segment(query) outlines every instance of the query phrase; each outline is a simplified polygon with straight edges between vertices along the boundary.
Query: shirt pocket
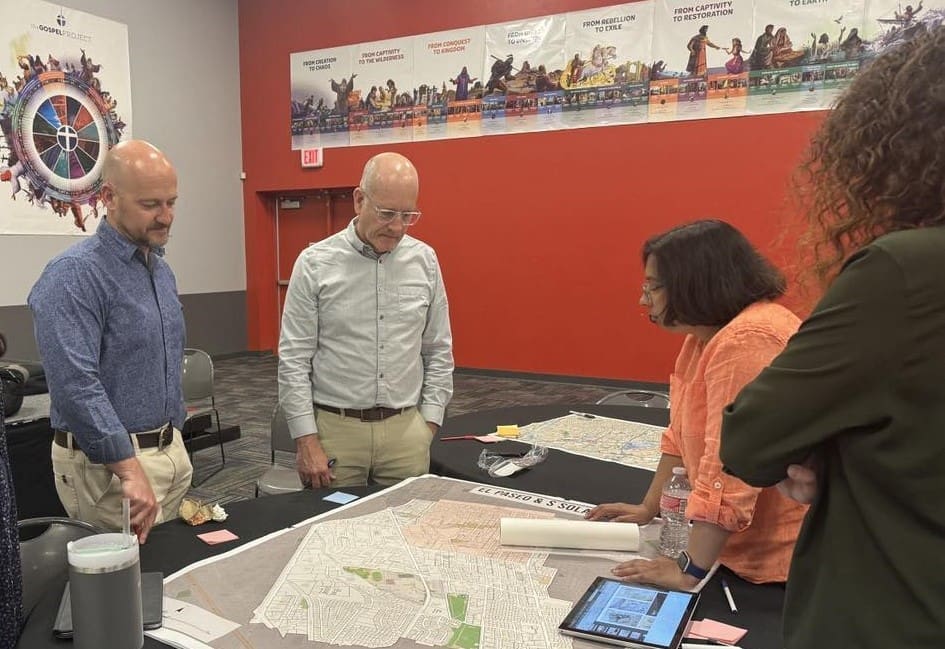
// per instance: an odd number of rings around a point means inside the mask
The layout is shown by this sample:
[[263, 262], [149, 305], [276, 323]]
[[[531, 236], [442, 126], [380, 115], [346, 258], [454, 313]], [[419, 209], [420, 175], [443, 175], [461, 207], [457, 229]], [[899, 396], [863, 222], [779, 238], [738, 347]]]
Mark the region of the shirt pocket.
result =
[[431, 303], [429, 291], [422, 287], [398, 287], [397, 292], [397, 324], [398, 332], [404, 335], [409, 335], [415, 333], [419, 335], [424, 329], [428, 311]]

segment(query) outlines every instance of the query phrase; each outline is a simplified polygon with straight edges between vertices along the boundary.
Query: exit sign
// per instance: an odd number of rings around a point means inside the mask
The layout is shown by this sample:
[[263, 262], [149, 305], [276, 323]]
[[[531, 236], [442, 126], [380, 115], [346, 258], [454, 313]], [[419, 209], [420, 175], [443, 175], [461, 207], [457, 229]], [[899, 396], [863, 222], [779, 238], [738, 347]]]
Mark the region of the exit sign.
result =
[[322, 167], [324, 162], [323, 155], [323, 147], [318, 148], [302, 149], [301, 152], [301, 166], [304, 168]]

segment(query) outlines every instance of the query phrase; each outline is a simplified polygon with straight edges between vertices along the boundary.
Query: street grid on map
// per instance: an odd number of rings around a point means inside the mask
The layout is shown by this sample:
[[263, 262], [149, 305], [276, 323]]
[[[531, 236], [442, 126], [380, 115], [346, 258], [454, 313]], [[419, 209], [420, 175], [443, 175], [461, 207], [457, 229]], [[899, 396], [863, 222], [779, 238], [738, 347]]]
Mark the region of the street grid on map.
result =
[[[573, 503], [543, 497], [527, 502], [517, 500], [519, 492], [427, 475], [406, 482], [218, 559], [178, 573], [165, 584], [165, 595], [180, 604], [168, 612], [166, 627], [202, 640], [182, 645], [218, 649], [267, 649], [271, 647], [449, 647], [455, 649], [556, 649], [595, 645], [560, 635], [556, 627], [597, 575], [609, 575], [615, 560], [599, 556], [509, 550], [499, 545], [499, 520], [504, 517], [576, 519]], [[199, 613], [212, 614], [217, 634], [201, 626]]]
[[580, 415], [571, 414], [542, 422], [538, 422], [519, 427], [519, 441], [640, 468], [655, 470], [660, 460], [660, 441], [666, 427], [664, 427], [600, 416], [587, 417]]

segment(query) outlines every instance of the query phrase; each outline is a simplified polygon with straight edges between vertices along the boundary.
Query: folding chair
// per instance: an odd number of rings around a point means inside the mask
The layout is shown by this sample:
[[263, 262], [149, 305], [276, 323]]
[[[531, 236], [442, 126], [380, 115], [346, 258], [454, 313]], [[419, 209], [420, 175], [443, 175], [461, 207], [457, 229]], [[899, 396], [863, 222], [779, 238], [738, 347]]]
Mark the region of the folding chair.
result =
[[106, 531], [89, 523], [79, 520], [62, 517], [38, 517], [18, 521], [20, 536], [20, 552], [23, 582], [23, 613], [25, 619], [44, 595], [52, 589], [61, 594], [68, 579], [68, 567], [67, 542]]
[[[214, 388], [214, 371], [211, 357], [205, 351], [189, 348], [184, 350], [183, 369], [183, 393], [186, 409], [186, 418], [182, 432], [189, 444], [189, 452], [194, 471], [191, 486], [200, 485], [225, 467], [225, 457], [219, 413], [215, 405]], [[194, 432], [189, 430], [188, 424], [197, 418], [212, 414], [216, 423], [216, 433], [221, 455], [221, 465], [198, 481], [194, 447]]]
[[263, 495], [275, 495], [303, 490], [303, 485], [295, 468], [287, 468], [276, 463], [276, 451], [296, 453], [296, 445], [290, 434], [284, 412], [278, 403], [272, 414], [270, 426], [271, 448], [271, 466], [256, 482], [256, 496]]

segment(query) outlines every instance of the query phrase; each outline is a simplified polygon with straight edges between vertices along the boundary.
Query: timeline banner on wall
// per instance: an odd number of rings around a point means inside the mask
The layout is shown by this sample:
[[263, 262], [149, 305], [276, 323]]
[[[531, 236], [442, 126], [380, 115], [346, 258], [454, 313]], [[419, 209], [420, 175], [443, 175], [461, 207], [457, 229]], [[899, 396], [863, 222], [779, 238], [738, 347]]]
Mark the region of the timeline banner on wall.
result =
[[563, 105], [563, 124], [569, 128], [643, 122], [647, 120], [647, 89], [653, 29], [653, 0], [571, 13], [567, 14], [566, 51], [568, 60], [563, 73], [557, 81], [564, 90]]
[[862, 67], [879, 53], [945, 21], [945, 0], [931, 0], [905, 6], [894, 0], [644, 0], [613, 6], [325, 50], [290, 54], [292, 149], [440, 139], [648, 122], [702, 119], [829, 109]]
[[414, 74], [416, 95], [413, 136], [415, 141], [480, 136], [481, 101], [483, 94], [484, 82], [479, 76], [483, 57], [484, 31], [481, 27], [453, 30], [422, 35], [414, 38]]
[[36, 0], [0, 4], [0, 42], [6, 45], [0, 57], [0, 234], [38, 235], [77, 235], [93, 233], [102, 214], [100, 200], [101, 170], [106, 152], [119, 141], [131, 137], [132, 116], [127, 25], [82, 12]]

